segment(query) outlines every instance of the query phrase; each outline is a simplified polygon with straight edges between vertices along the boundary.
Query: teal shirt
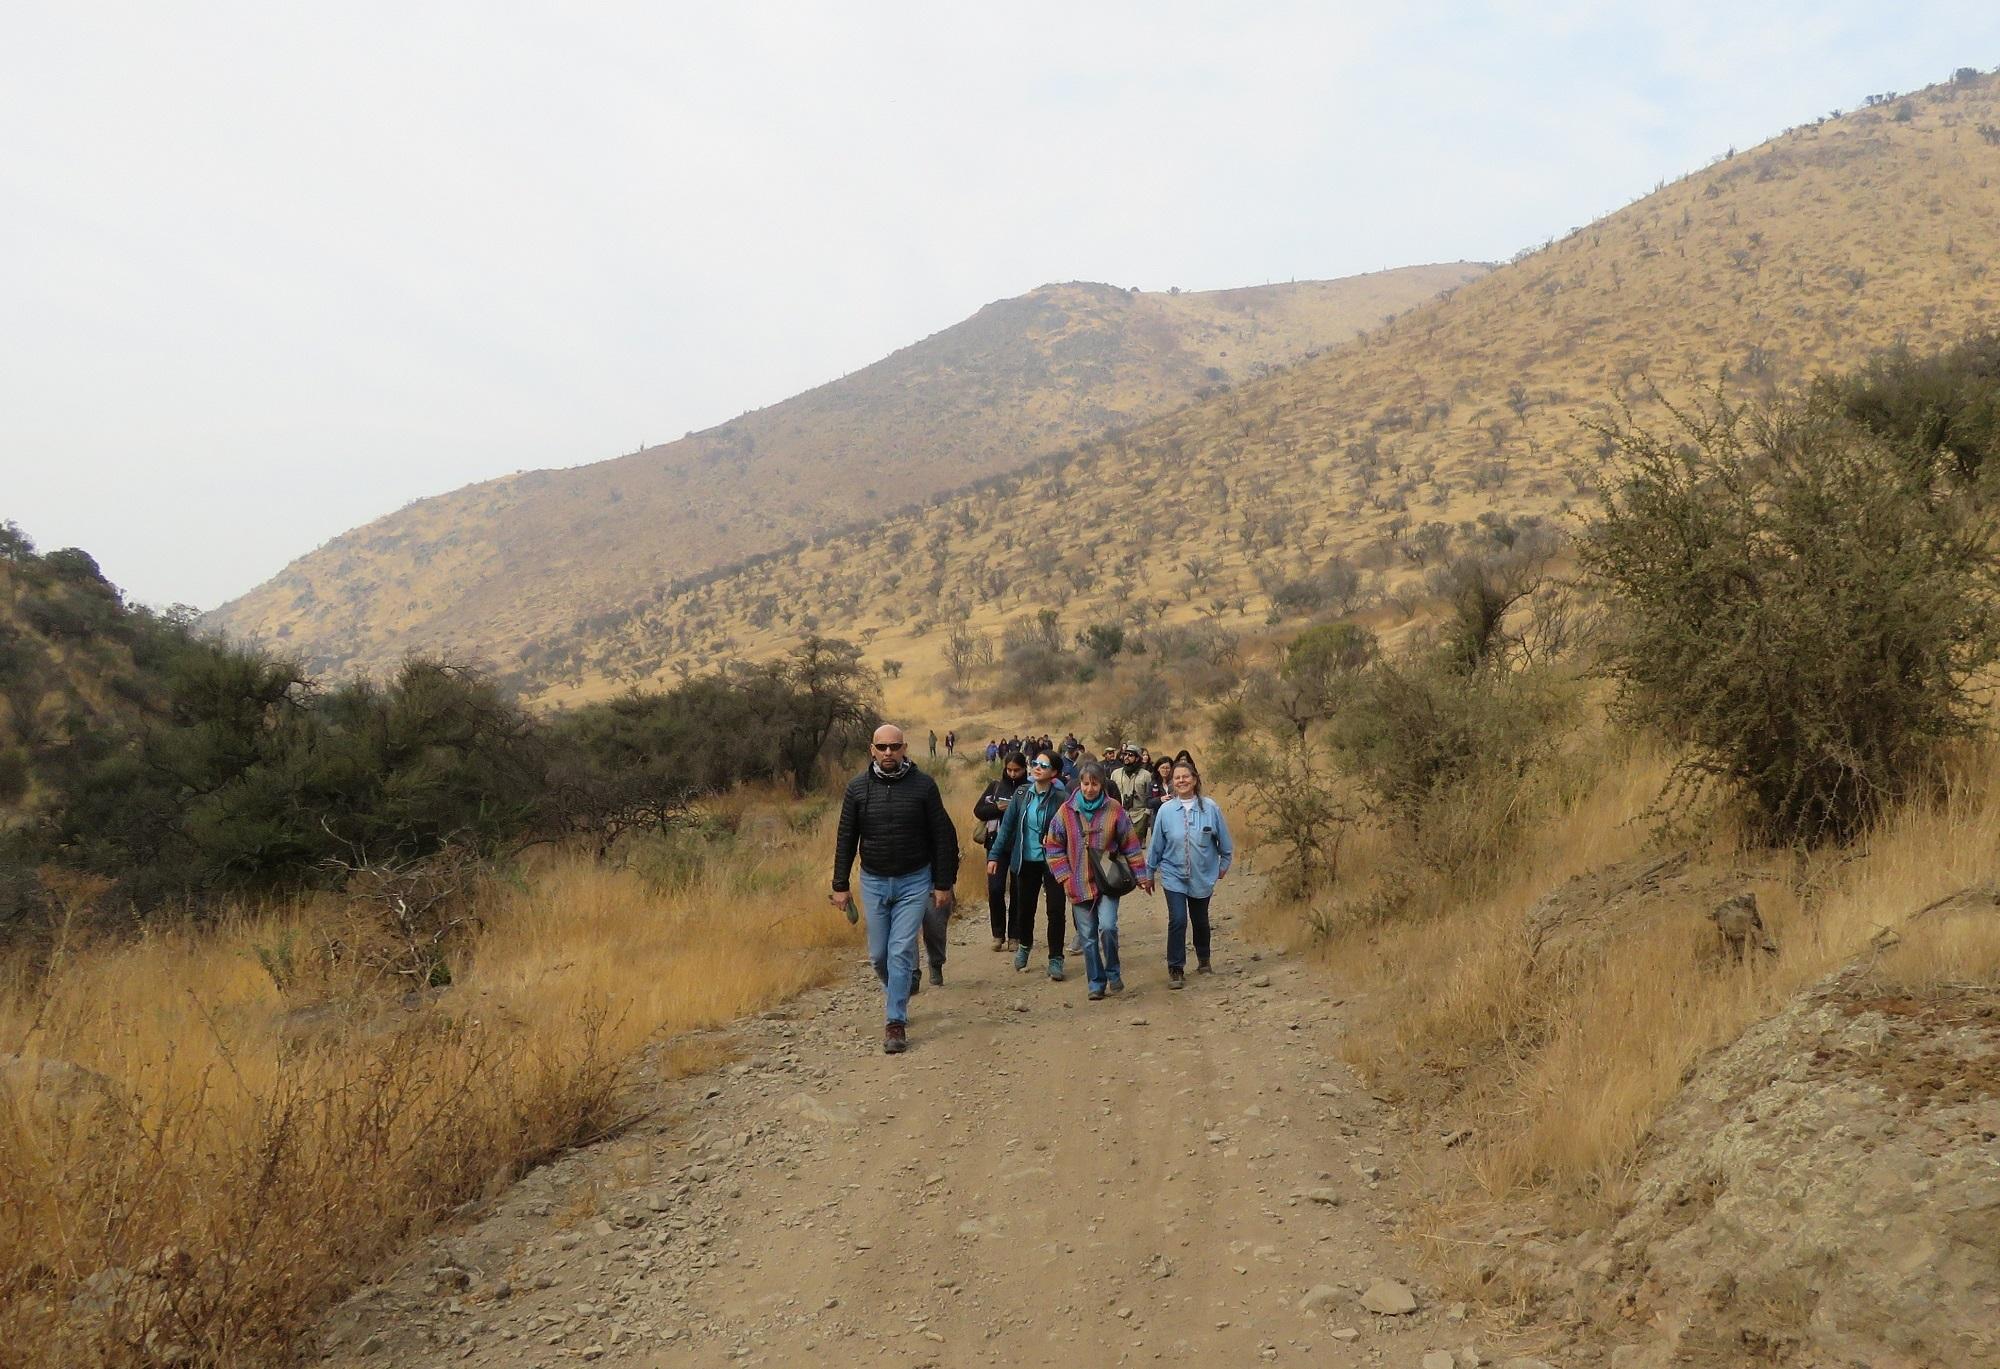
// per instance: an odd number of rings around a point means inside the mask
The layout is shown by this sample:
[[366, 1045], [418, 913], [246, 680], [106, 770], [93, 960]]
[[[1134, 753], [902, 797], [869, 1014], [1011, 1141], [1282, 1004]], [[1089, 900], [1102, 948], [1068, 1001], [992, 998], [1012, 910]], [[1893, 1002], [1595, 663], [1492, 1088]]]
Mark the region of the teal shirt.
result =
[[1031, 782], [1016, 791], [1006, 810], [989, 852], [989, 858], [1003, 868], [1017, 872], [1025, 862], [1043, 862], [1047, 858], [1041, 841], [1050, 821], [1069, 793], [1060, 780], [1053, 782], [1046, 794], [1038, 794]]

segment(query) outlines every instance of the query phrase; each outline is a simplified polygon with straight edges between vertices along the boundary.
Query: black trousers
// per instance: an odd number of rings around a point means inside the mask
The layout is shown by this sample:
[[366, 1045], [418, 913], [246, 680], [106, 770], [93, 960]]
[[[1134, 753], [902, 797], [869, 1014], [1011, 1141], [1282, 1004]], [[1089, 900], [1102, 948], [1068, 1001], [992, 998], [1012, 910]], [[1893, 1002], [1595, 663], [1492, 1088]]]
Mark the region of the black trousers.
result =
[[1010, 930], [1008, 911], [1010, 876], [1008, 871], [1003, 870], [987, 875], [987, 886], [991, 934], [995, 940], [1009, 940]]
[[947, 935], [951, 909], [938, 909], [933, 901], [927, 901], [921, 927], [921, 939], [929, 965], [933, 968], [942, 968], [946, 959]]
[[1009, 920], [1010, 938], [1024, 946], [1032, 947], [1035, 939], [1035, 917], [1038, 900], [1046, 898], [1047, 942], [1051, 958], [1061, 958], [1064, 953], [1064, 935], [1067, 909], [1062, 885], [1048, 870], [1045, 862], [1024, 862], [1015, 876]]

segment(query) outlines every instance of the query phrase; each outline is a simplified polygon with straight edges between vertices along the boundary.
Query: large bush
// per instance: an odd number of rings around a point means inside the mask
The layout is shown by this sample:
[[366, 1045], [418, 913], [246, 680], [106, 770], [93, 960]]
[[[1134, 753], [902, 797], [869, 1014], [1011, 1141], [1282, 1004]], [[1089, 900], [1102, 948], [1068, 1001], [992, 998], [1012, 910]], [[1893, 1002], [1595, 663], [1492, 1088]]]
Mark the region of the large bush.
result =
[[1870, 428], [1832, 386], [1809, 398], [1760, 413], [1729, 408], [1681, 414], [1676, 429], [1657, 434], [1630, 427], [1607, 429], [1610, 468], [1598, 519], [1580, 546], [1581, 564], [1612, 601], [1607, 657], [1625, 717], [1658, 727], [1685, 747], [1682, 781], [1719, 780], [1741, 795], [1768, 837], [1792, 842], [1851, 838], [1888, 802], [1922, 781], [1939, 742], [1974, 730], [1976, 713], [1970, 682], [2000, 651], [1989, 521], [1965, 491], [1956, 462], [1939, 462], [1934, 433], [1912, 438], [1901, 423]]
[[1921, 356], [1901, 347], [1886, 351], [1852, 376], [1822, 379], [1816, 386], [1819, 397], [1880, 438], [1916, 453], [1932, 454], [1960, 485], [1984, 485], [1989, 496], [2000, 470], [2000, 378], [2000, 334], [1984, 334], [1935, 355]]

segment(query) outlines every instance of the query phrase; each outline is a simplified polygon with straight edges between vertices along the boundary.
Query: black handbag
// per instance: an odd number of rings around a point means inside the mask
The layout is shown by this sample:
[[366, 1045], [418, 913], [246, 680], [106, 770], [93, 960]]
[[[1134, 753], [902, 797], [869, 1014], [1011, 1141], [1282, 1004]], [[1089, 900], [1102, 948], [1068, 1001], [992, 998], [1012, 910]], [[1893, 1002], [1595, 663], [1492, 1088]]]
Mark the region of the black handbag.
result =
[[1102, 850], [1086, 846], [1093, 882], [1101, 896], [1119, 899], [1137, 888], [1138, 881], [1125, 855], [1120, 850]]

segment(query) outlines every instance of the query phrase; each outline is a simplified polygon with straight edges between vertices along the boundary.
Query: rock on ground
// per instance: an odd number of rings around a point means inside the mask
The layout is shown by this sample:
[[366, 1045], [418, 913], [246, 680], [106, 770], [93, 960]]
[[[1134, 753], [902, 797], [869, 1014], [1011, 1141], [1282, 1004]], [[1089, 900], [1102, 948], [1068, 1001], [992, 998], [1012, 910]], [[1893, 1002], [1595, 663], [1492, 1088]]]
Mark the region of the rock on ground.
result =
[[1814, 988], [1720, 1054], [1683, 1093], [1656, 1130], [1645, 1157], [1645, 1181], [1599, 1263], [1634, 1322], [1664, 1328], [1666, 1335], [1620, 1354], [1616, 1362], [1631, 1369], [1681, 1362], [2000, 1366], [2000, 990], [1970, 988], [1918, 998], [1873, 990], [1856, 970]]

